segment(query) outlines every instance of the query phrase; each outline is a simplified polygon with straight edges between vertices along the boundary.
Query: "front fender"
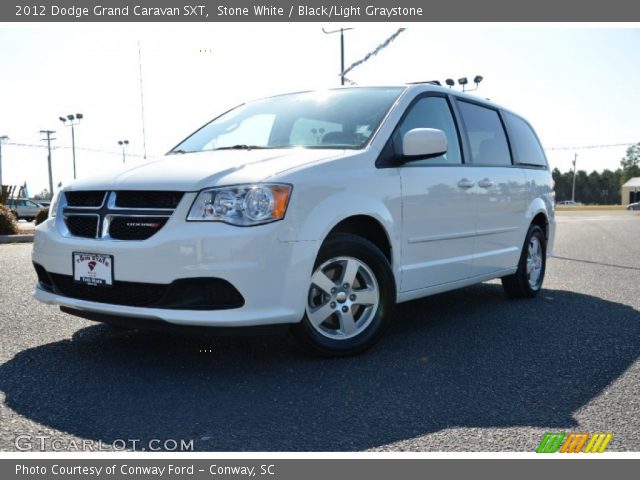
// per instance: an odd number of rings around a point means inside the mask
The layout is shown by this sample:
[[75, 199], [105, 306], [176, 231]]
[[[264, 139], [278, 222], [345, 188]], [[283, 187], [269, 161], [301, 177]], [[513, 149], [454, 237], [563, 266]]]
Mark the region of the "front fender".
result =
[[315, 260], [320, 246], [329, 233], [337, 224], [350, 217], [361, 215], [370, 217], [379, 223], [385, 231], [391, 246], [393, 271], [397, 281], [398, 271], [396, 266], [400, 264], [401, 226], [399, 220], [401, 216], [401, 202], [399, 178], [387, 171], [366, 180], [361, 178], [346, 182], [342, 188], [336, 184], [326, 187], [310, 186], [306, 188], [294, 185], [294, 196], [285, 221], [287, 226], [280, 231], [279, 237], [281, 241], [296, 242], [302, 241], [314, 242], [316, 246], [310, 268]]

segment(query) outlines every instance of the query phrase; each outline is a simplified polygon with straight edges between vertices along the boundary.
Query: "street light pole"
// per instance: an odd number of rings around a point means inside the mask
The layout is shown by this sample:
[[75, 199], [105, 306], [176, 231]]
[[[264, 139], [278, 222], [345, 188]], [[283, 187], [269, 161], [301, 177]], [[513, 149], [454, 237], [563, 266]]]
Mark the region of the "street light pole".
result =
[[73, 169], [74, 181], [76, 178], [76, 161], [75, 140], [75, 130], [73, 122], [71, 125], [72, 137], [72, 149], [73, 165]]
[[[0, 135], [0, 189], [3, 184], [2, 181], [2, 144], [10, 138], [6, 135], [2, 135], [1, 137]], [[0, 194], [2, 193], [0, 190]]]
[[[71, 126], [72, 136], [72, 149], [73, 165], [74, 181], [76, 178], [76, 162], [75, 139], [75, 125], [78, 125], [83, 118], [83, 114], [79, 113], [75, 114], [70, 114], [65, 117], [59, 117], [60, 121], [66, 126]], [[69, 124], [66, 122], [69, 121]]]
[[119, 144], [122, 148], [122, 154], [123, 164], [127, 163], [126, 162], [125, 151], [125, 147], [128, 146], [129, 142], [128, 140], [118, 140], [118, 146]]
[[578, 154], [576, 153], [574, 154], [573, 167], [573, 175], [572, 194], [572, 202], [575, 202], [575, 193], [576, 173], [576, 166], [577, 158]]

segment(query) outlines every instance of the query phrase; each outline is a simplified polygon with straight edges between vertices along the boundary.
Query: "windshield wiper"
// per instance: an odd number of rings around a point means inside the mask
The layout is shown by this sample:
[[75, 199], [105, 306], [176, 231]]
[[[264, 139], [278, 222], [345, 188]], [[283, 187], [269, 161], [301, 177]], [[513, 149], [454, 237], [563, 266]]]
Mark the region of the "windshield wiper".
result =
[[244, 150], [263, 149], [272, 148], [274, 147], [264, 146], [253, 145], [239, 144], [235, 144], [237, 145], [214, 148], [213, 150]]
[[185, 150], [179, 149], [177, 150], [172, 150], [167, 154], [186, 154], [187, 152]]

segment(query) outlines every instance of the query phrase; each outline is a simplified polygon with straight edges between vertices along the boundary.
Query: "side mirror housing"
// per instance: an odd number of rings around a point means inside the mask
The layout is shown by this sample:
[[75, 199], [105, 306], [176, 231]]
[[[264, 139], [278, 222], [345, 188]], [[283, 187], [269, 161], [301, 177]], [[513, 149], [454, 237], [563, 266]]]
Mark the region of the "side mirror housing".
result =
[[402, 160], [408, 161], [436, 157], [447, 153], [447, 138], [444, 132], [438, 129], [424, 128], [415, 128], [405, 133], [402, 142]]

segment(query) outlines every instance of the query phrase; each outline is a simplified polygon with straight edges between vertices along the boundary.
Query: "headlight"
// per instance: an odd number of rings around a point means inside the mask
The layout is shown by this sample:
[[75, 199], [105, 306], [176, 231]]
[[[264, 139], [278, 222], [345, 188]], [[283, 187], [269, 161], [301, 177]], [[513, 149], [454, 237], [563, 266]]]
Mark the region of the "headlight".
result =
[[285, 214], [292, 189], [291, 185], [281, 184], [256, 184], [206, 189], [200, 192], [191, 207], [186, 221], [221, 221], [232, 225], [247, 226], [263, 224], [282, 219]]
[[61, 193], [60, 189], [58, 192], [57, 192], [53, 195], [51, 203], [50, 202], [48, 217], [52, 218], [56, 217], [60, 199]]

